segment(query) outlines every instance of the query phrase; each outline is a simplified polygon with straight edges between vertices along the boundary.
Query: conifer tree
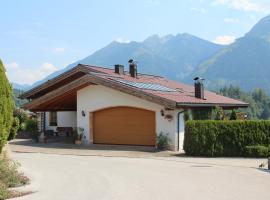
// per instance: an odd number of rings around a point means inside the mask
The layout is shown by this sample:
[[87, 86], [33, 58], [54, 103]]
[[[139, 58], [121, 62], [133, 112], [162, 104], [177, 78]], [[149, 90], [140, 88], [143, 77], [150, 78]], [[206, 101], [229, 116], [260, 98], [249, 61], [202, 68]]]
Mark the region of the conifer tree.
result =
[[14, 105], [12, 93], [12, 88], [7, 78], [5, 73], [5, 69], [1, 60], [0, 61], [0, 153], [2, 149], [2, 148], [6, 142], [9, 134], [13, 119], [13, 109]]
[[235, 110], [233, 109], [230, 116], [230, 120], [237, 120], [237, 114]]

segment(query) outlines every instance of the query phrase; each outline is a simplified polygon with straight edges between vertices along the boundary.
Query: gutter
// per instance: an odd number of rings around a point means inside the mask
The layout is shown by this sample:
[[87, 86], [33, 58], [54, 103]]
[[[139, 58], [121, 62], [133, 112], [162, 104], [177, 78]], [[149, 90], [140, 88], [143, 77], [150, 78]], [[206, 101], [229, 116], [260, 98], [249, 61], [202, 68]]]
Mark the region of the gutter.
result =
[[240, 104], [227, 104], [211, 103], [198, 103], [200, 104], [196, 103], [177, 103], [177, 105], [175, 106], [180, 107], [213, 107], [217, 106], [224, 107], [244, 107], [244, 108], [249, 106], [249, 104], [244, 104], [246, 103]]
[[179, 151], [179, 147], [180, 143], [179, 145], [180, 133], [180, 114], [184, 113], [185, 111], [184, 110], [179, 112], [178, 111], [177, 118], [177, 151]]

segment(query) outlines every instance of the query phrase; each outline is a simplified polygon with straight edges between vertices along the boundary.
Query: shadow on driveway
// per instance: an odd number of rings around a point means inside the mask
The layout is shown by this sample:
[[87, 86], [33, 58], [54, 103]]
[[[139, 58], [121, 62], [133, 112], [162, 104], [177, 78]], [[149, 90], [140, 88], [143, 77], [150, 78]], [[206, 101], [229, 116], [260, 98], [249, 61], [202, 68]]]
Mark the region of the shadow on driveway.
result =
[[155, 147], [139, 146], [117, 145], [91, 144], [92, 145], [77, 145], [65, 142], [66, 141], [59, 142], [37, 143], [30, 139], [15, 139], [17, 140], [10, 141], [9, 144], [11, 151], [25, 153], [39, 153], [58, 154], [86, 156], [86, 155], [93, 156], [95, 155], [100, 156], [112, 156], [135, 157], [139, 157], [160, 156], [171, 156], [176, 154], [178, 152], [166, 151], [159, 151], [154, 148]]

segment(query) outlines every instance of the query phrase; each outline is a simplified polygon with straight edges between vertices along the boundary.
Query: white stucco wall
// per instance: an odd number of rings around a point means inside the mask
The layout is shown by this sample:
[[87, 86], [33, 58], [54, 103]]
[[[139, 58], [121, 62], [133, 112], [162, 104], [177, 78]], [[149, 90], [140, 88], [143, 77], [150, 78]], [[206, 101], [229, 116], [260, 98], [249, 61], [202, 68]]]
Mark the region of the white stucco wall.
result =
[[[138, 98], [131, 95], [127, 94], [99, 85], [91, 85], [82, 89], [77, 92], [77, 123], [78, 127], [84, 128], [85, 132], [85, 142], [90, 143], [94, 142], [90, 140], [90, 126], [89, 113], [102, 109], [110, 107], [121, 106], [128, 106], [146, 109], [149, 110], [154, 111], [156, 115], [156, 131], [158, 135], [161, 132], [168, 133], [171, 139], [172, 143], [172, 149], [176, 151], [177, 141], [177, 113], [182, 110], [164, 111], [173, 115], [173, 120], [169, 122], [168, 120], [161, 116], [160, 112], [164, 107], [155, 103]], [[86, 115], [84, 118], [82, 115], [82, 111], [84, 111]], [[180, 123], [183, 131], [183, 123], [182, 119]], [[180, 145], [182, 143], [183, 137], [180, 141]], [[183, 136], [183, 134], [180, 135]]]
[[180, 118], [179, 121], [179, 150], [183, 150], [184, 136], [184, 132], [185, 128], [184, 124], [185, 126], [184, 121], [184, 113], [181, 113], [179, 117]]
[[75, 111], [60, 111], [62, 112], [57, 112], [57, 121], [57, 126], [56, 126], [49, 126], [49, 112], [46, 112], [46, 130], [55, 130], [55, 132], [57, 127], [77, 127], [77, 112]]

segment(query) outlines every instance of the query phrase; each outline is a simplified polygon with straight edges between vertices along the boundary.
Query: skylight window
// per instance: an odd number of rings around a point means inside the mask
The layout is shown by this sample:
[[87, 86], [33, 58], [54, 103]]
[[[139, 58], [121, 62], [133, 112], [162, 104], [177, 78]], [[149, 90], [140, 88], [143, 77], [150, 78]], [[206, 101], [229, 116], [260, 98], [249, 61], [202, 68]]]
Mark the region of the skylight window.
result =
[[159, 84], [151, 83], [136, 82], [132, 82], [123, 80], [117, 80], [120, 82], [128, 85], [134, 87], [142, 89], [158, 91], [169, 92], [177, 92], [177, 90], [163, 86]]

